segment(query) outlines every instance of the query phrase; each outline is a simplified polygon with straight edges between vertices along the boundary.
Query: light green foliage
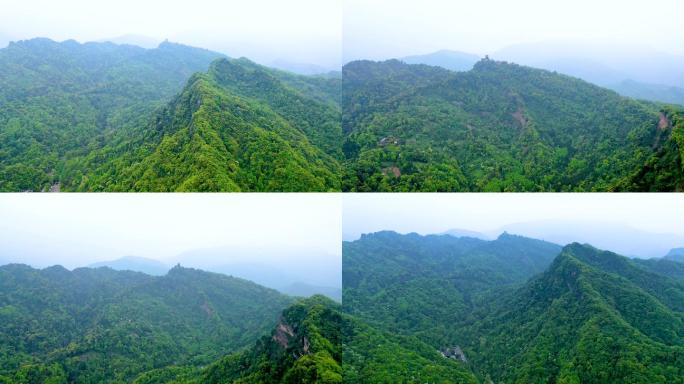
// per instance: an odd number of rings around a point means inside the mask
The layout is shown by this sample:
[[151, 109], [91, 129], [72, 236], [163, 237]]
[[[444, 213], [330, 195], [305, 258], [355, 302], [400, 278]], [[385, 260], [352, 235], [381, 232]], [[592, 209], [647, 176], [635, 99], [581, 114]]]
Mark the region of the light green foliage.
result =
[[[469, 72], [454, 72], [424, 65], [410, 65], [392, 60], [384, 62], [357, 61], [347, 64], [343, 70], [343, 125], [346, 137], [343, 147], [346, 158], [343, 189], [351, 191], [607, 191], [617, 189], [636, 189], [628, 181], [649, 159], [659, 147], [669, 145], [669, 136], [659, 131], [659, 108], [654, 104], [627, 99], [613, 92], [567, 76], [512, 64], [483, 59]], [[678, 168], [674, 176], [661, 175], [657, 169], [658, 186], [651, 186], [647, 180], [640, 188], [673, 190], [679, 187], [670, 179], [684, 177]]]
[[14, 44], [0, 53], [0, 191], [46, 190], [57, 185], [64, 191], [340, 191], [341, 132], [339, 97], [340, 78], [300, 76], [266, 68], [244, 59], [228, 60], [208, 51], [167, 43], [154, 50], [108, 44], [56, 43], [42, 38]]
[[322, 296], [314, 296], [295, 304], [283, 311], [278, 325], [269, 336], [264, 336], [251, 348], [243, 352], [225, 357], [206, 369], [198, 381], [202, 383], [260, 383], [307, 384], [311, 383], [332, 384], [342, 383], [342, 337], [341, 330], [343, 317], [338, 304]]
[[659, 128], [654, 145], [654, 153], [646, 160], [645, 164], [618, 185], [615, 190], [652, 192], [667, 191], [684, 191], [684, 166], [682, 154], [684, 146], [684, 114], [679, 107], [666, 107], [661, 110], [663, 126]]

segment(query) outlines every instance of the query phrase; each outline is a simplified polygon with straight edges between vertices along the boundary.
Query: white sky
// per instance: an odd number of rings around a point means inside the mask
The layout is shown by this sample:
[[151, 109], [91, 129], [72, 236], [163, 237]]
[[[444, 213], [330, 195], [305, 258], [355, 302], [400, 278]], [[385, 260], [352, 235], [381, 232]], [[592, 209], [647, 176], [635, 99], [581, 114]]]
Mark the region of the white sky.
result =
[[606, 222], [616, 223], [649, 232], [674, 234], [684, 236], [684, 227], [681, 220], [684, 215], [684, 194], [620, 194], [586, 193], [581, 194], [549, 193], [514, 194], [464, 193], [438, 194], [425, 193], [421, 194], [344, 194], [343, 199], [343, 230], [345, 239], [353, 239], [360, 234], [386, 230], [392, 230], [402, 233], [416, 232], [421, 234], [438, 233], [454, 228], [483, 232], [488, 232], [509, 224], [554, 220], [601, 223]]
[[128, 0], [106, 1], [82, 0], [0, 0], [0, 33], [18, 39], [37, 37], [48, 37], [56, 40], [75, 39], [82, 42], [91, 41], [131, 34], [170, 40], [220, 51], [233, 57], [246, 56], [256, 61], [267, 62], [278, 59], [329, 66], [339, 65], [341, 53], [342, 0], [190, 0]]
[[[20, 261], [39, 266], [60, 264], [69, 268], [130, 255], [161, 259], [168, 259], [188, 250], [230, 246], [240, 249], [272, 249], [277, 251], [253, 263], [269, 264], [268, 258], [279, 253], [293, 255], [292, 250], [303, 250], [311, 252], [301, 257], [317, 253], [324, 257], [330, 257], [332, 262], [339, 262], [341, 250], [341, 196], [334, 194], [92, 194], [0, 194], [0, 261], [9, 253], [22, 253], [29, 259]], [[291, 263], [298, 263], [296, 256], [291, 256]]]
[[509, 45], [545, 41], [568, 41], [646, 45], [669, 53], [684, 54], [684, 29], [682, 25], [684, 2], [680, 0], [580, 0], [568, 1], [540, 0], [488, 0], [466, 1], [440, 0], [344, 0], [343, 39], [344, 61], [364, 58], [376, 60], [430, 52], [442, 49], [458, 50], [484, 55]]

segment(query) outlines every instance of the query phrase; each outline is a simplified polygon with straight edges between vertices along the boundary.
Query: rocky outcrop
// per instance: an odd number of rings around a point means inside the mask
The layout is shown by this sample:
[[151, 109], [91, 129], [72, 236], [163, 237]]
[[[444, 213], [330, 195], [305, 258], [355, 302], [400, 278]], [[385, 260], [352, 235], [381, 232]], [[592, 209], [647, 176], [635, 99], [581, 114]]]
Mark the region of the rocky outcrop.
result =
[[464, 353], [460, 347], [461, 346], [455, 345], [457, 346], [442, 348], [440, 351], [443, 357], [461, 361], [465, 363], [467, 363], [467, 359]]

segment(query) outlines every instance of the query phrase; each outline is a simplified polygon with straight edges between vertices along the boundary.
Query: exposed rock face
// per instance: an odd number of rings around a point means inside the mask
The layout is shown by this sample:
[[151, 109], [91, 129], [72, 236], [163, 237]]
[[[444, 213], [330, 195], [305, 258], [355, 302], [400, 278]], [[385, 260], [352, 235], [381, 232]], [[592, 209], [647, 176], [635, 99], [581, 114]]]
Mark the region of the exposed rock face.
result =
[[440, 353], [446, 358], [450, 358], [455, 360], [459, 360], [467, 364], [467, 360], [465, 355], [459, 345], [452, 347], [447, 347], [440, 350]]
[[294, 331], [290, 325], [280, 322], [276, 328], [276, 330], [273, 336], [273, 340], [275, 341], [284, 348], [288, 349], [289, 339], [294, 336]]

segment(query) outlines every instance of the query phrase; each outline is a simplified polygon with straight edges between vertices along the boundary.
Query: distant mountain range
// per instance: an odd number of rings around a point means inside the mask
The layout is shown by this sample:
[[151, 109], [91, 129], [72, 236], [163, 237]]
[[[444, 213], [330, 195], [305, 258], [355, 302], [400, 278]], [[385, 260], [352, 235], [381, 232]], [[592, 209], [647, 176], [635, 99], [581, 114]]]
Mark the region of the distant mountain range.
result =
[[300, 297], [310, 297], [316, 295], [323, 295], [340, 303], [342, 302], [342, 288], [317, 286], [300, 282], [295, 282], [278, 290], [289, 295]]
[[450, 70], [459, 71], [468, 71], [481, 59], [479, 56], [458, 51], [444, 50], [422, 55], [413, 55], [400, 58], [398, 59], [408, 64], [422, 64], [442, 67]]
[[[312, 264], [311, 268], [304, 267], [305, 262], [301, 262], [296, 266], [274, 266], [267, 263], [258, 263], [240, 262], [240, 258], [248, 258], [249, 253], [243, 253], [235, 259], [235, 252], [247, 252], [229, 248], [221, 249], [197, 250], [185, 253], [174, 259], [172, 263], [167, 264], [153, 259], [131, 256], [89, 264], [86, 268], [94, 268], [107, 267], [119, 271], [131, 271], [140, 272], [155, 276], [161, 276], [165, 275], [173, 263], [248, 280], [293, 296], [309, 297], [318, 294], [324, 295], [336, 301], [341, 301], [340, 273], [339, 266], [335, 265], [330, 266], [332, 257], [321, 258], [320, 262]], [[232, 255], [234, 261], [230, 262], [226, 255]], [[287, 256], [280, 255], [283, 260], [288, 260]], [[314, 269], [320, 272], [314, 276]], [[220, 262], [225, 259], [227, 263]]]
[[[559, 72], [611, 89], [625, 96], [639, 99], [684, 105], [684, 75], [681, 70], [684, 66], [684, 56], [670, 55], [642, 48], [625, 48], [621, 51], [611, 46], [585, 46], [550, 43], [542, 43], [511, 46], [490, 54], [492, 58]], [[461, 71], [470, 70], [481, 57], [477, 55], [457, 51], [441, 50], [429, 54], [408, 56], [398, 59], [409, 64], [423, 64], [442, 67], [450, 70]]]
[[[552, 42], [542, 42], [510, 46], [493, 53], [491, 57], [500, 60], [505, 60], [524, 65], [529, 65], [545, 69], [554, 70], [571, 75], [580, 77], [587, 76], [586, 80], [601, 85], [606, 85], [628, 79], [643, 83], [656, 84], [663, 84], [680, 87], [684, 87], [684, 73], [681, 69], [684, 65], [684, 56], [670, 54], [658, 51], [648, 47], [612, 44]], [[592, 70], [587, 72], [586, 67]]]
[[[680, 254], [684, 255], [684, 248], [679, 248], [684, 242], [684, 236], [670, 233], [656, 233], [638, 229], [616, 222], [598, 222], [563, 220], [544, 220], [508, 224], [496, 229], [483, 231], [474, 231], [458, 228], [453, 228], [442, 232], [438, 232], [429, 235], [447, 235], [459, 238], [471, 238], [483, 240], [493, 240], [505, 233], [543, 240], [563, 246], [575, 242], [595, 245], [600, 248], [631, 257], [640, 258], [660, 258], [667, 254], [667, 257], [676, 257]], [[364, 235], [345, 236], [344, 241], [353, 241]]]
[[130, 34], [126, 34], [120, 36], [98, 40], [98, 42], [111, 42], [117, 44], [122, 44], [133, 45], [138, 46], [142, 48], [153, 49], [158, 47], [163, 40], [158, 39], [142, 35]]
[[160, 276], [164, 275], [169, 271], [170, 267], [159, 261], [141, 257], [131, 256], [127, 256], [115, 260], [92, 263], [87, 266], [89, 268], [93, 268], [108, 267], [120, 271], [131, 271], [140, 272], [155, 276]]
[[[574, 242], [564, 247], [533, 239], [505, 234], [490, 242], [468, 237], [405, 235], [384, 231], [362, 236], [359, 240], [343, 243], [344, 310], [380, 330], [396, 335], [416, 338], [471, 375], [471, 379], [453, 380], [454, 374], [433, 372], [434, 376], [420, 382], [469, 382], [492, 383], [540, 382], [632, 382], [636, 383], [669, 382], [682, 383], [684, 368], [678, 359], [684, 349], [684, 264], [661, 259], [635, 260]], [[396, 368], [385, 374], [386, 381], [405, 382], [424, 373], [416, 366], [393, 366], [393, 355], [374, 350], [375, 365], [379, 370], [389, 366]]]
[[664, 233], [651, 233], [617, 223], [607, 222], [603, 223], [575, 221], [547, 220], [506, 225], [501, 230], [529, 237], [541, 239], [558, 244], [564, 245], [576, 242], [592, 244], [597, 247], [631, 257], [648, 258], [661, 257], [673, 248], [684, 245], [684, 236]]
[[684, 263], [684, 248], [674, 248], [669, 251], [667, 255], [664, 256], [665, 259], [676, 261]]
[[448, 235], [456, 237], [468, 237], [475, 238], [483, 240], [492, 240], [493, 238], [491, 235], [479, 232], [462, 229], [457, 229], [453, 228], [438, 234], [443, 235]]

